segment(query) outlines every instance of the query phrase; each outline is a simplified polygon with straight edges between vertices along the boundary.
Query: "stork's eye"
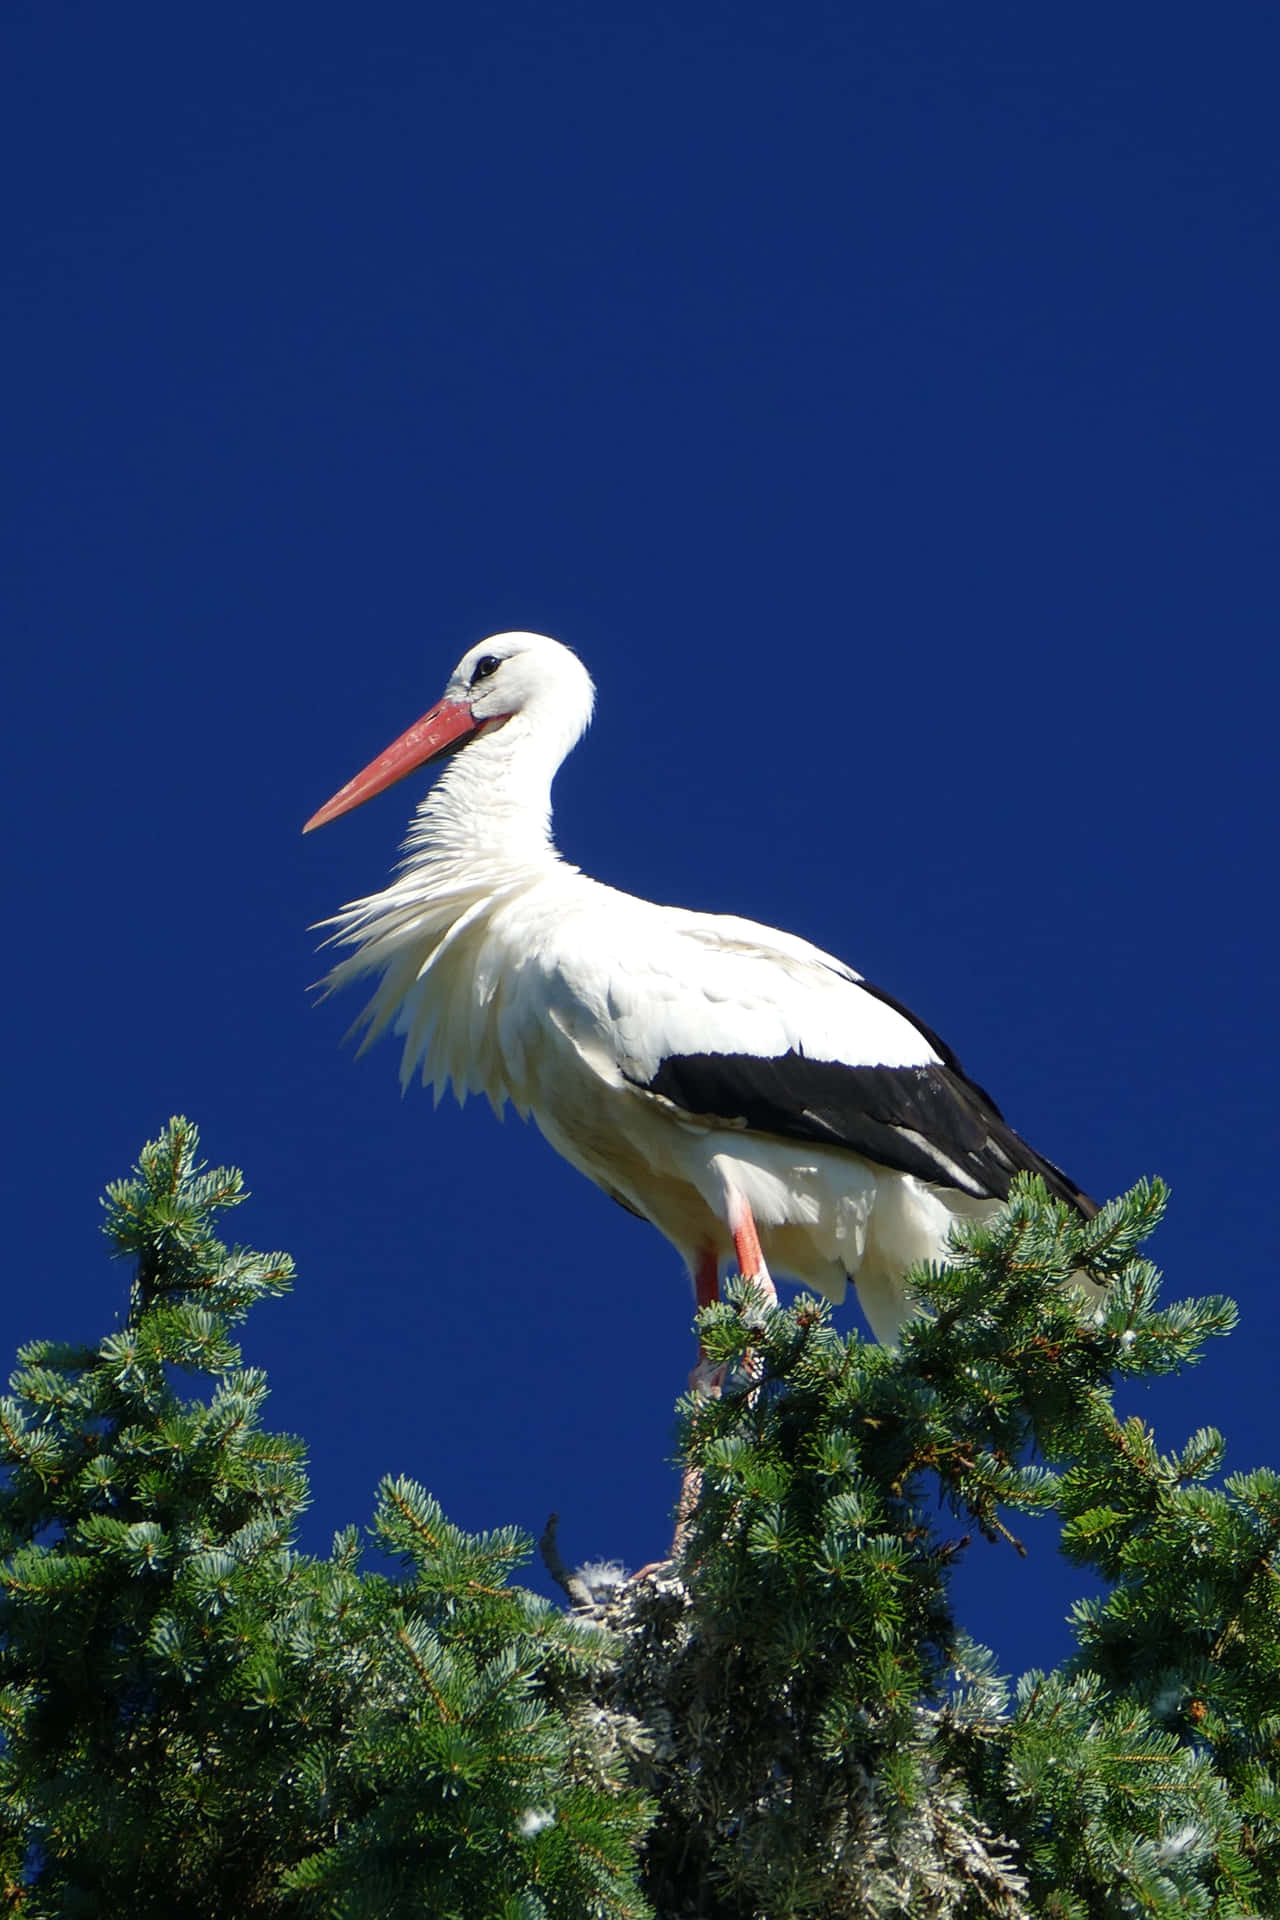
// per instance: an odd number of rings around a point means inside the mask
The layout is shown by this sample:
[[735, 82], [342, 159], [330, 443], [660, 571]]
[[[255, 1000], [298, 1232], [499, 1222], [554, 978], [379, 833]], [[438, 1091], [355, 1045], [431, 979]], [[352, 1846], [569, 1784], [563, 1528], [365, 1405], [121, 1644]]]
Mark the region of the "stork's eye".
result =
[[497, 670], [501, 663], [499, 656], [485, 655], [479, 660], [474, 667], [470, 682], [472, 686], [489, 677]]

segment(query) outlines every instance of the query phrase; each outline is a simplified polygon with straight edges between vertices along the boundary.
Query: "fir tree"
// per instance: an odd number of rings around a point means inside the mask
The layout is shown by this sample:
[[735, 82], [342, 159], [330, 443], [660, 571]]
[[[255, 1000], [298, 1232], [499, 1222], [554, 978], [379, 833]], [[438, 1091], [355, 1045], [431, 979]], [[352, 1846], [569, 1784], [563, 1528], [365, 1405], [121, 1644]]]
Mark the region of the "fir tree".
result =
[[[7, 1483], [0, 1509], [6, 1558], [0, 1577], [0, 1810], [8, 1907], [29, 1916], [250, 1916], [283, 1914], [493, 1916], [639, 1915], [631, 1845], [644, 1823], [643, 1804], [586, 1729], [549, 1703], [549, 1687], [592, 1674], [608, 1655], [603, 1636], [507, 1582], [530, 1546], [513, 1529], [475, 1539], [450, 1526], [421, 1488], [402, 1480], [382, 1487], [374, 1531], [406, 1569], [400, 1580], [361, 1571], [355, 1532], [340, 1536], [323, 1562], [295, 1552], [292, 1536], [307, 1493], [300, 1442], [261, 1429], [266, 1381], [243, 1365], [228, 1330], [257, 1301], [290, 1285], [288, 1257], [227, 1249], [213, 1236], [214, 1217], [244, 1197], [238, 1173], [200, 1168], [195, 1128], [177, 1119], [107, 1197], [106, 1232], [114, 1250], [137, 1263], [127, 1321], [93, 1348], [39, 1343], [24, 1350], [0, 1419]], [[173, 1382], [184, 1373], [204, 1381], [204, 1394], [181, 1399]]]
[[[703, 1344], [729, 1371], [722, 1396], [683, 1403], [682, 1448], [703, 1482], [680, 1562], [593, 1600], [580, 1577], [564, 1613], [511, 1582], [531, 1543], [512, 1529], [467, 1537], [410, 1481], [382, 1485], [372, 1532], [400, 1573], [366, 1569], [354, 1529], [318, 1560], [293, 1546], [306, 1487], [300, 1443], [262, 1428], [266, 1386], [229, 1337], [253, 1302], [288, 1287], [290, 1262], [221, 1246], [213, 1222], [241, 1197], [240, 1176], [199, 1167], [194, 1129], [176, 1120], [107, 1198], [107, 1234], [136, 1267], [127, 1318], [95, 1347], [30, 1346], [0, 1412], [6, 1483], [0, 1502], [0, 1860], [8, 1909], [28, 1915], [300, 1915], [591, 1920], [821, 1920], [1053, 1916], [1055, 1920], [1237, 1920], [1280, 1912], [1280, 1477], [1262, 1471], [1221, 1480], [1222, 1438], [1203, 1431], [1166, 1456], [1144, 1423], [1115, 1414], [1115, 1385], [1184, 1367], [1234, 1316], [1222, 1299], [1158, 1307], [1156, 1272], [1138, 1251], [1164, 1206], [1159, 1185], [1142, 1185], [1085, 1224], [1024, 1181], [996, 1221], [967, 1230], [953, 1265], [914, 1277], [922, 1312], [895, 1353], [833, 1331], [826, 1308], [808, 1298], [772, 1314], [749, 1286], [699, 1317]], [[1076, 1608], [1077, 1650], [1061, 1669], [1005, 1684], [953, 1616], [948, 1571], [974, 1531], [1012, 1555], [1019, 1512], [1058, 1514], [1066, 1554], [1104, 1579], [1104, 1597]], [[1105, 1289], [1097, 1308], [1070, 1284], [1083, 1271]]]
[[[1220, 1298], [1157, 1309], [1155, 1271], [1136, 1251], [1163, 1209], [1163, 1189], [1145, 1183], [1085, 1224], [1026, 1180], [994, 1224], [968, 1229], [954, 1266], [916, 1276], [923, 1308], [897, 1353], [833, 1334], [826, 1309], [814, 1300], [765, 1316], [750, 1289], [700, 1317], [708, 1353], [736, 1370], [737, 1384], [717, 1401], [685, 1404], [687, 1457], [703, 1472], [702, 1498], [679, 1578], [631, 1594], [612, 1610], [623, 1637], [614, 1700], [664, 1736], [646, 1779], [662, 1810], [647, 1843], [647, 1885], [664, 1920], [845, 1915], [1248, 1915], [1280, 1910], [1280, 1833], [1274, 1822], [1278, 1599], [1272, 1568], [1274, 1478], [1254, 1475], [1210, 1494], [1199, 1484], [1221, 1459], [1218, 1436], [1198, 1434], [1176, 1460], [1161, 1460], [1143, 1423], [1116, 1419], [1112, 1383], [1180, 1368], [1235, 1316]], [[1060, 1674], [1026, 1676], [1011, 1711], [988, 1654], [970, 1645], [952, 1618], [945, 1573], [957, 1547], [931, 1520], [938, 1496], [959, 1521], [1008, 1546], [1017, 1511], [1062, 1513], [1067, 1551], [1116, 1581], [1105, 1604], [1078, 1609], [1081, 1651]], [[1101, 1311], [1067, 1283], [1081, 1270], [1107, 1287]]]

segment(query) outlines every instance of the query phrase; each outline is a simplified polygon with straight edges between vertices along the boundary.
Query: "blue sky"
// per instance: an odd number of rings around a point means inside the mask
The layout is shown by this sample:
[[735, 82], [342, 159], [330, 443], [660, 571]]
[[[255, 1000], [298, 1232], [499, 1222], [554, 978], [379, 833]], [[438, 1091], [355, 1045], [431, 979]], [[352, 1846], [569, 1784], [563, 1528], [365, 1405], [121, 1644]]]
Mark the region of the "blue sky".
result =
[[[1231, 1291], [1244, 1328], [1187, 1378], [1135, 1396], [1170, 1448], [1202, 1422], [1224, 1427], [1235, 1467], [1276, 1461], [1275, 801], [1277, 436], [1276, 27], [1263, 9], [941, 7], [509, 4], [94, 9], [18, 0], [0, 23], [5, 180], [4, 733], [9, 1236], [0, 1339], [97, 1336], [125, 1301], [97, 1237], [96, 1195], [174, 1109], [198, 1119], [211, 1157], [244, 1165], [255, 1196], [238, 1230], [298, 1257], [298, 1291], [248, 1324], [247, 1354], [271, 1372], [273, 1421], [308, 1437], [315, 1488], [307, 1544], [368, 1513], [381, 1472], [413, 1473], [467, 1526], [561, 1518], [566, 1553], [644, 1561], [669, 1537], [671, 1406], [692, 1358], [686, 1280], [666, 1245], [558, 1162], [532, 1129], [399, 1092], [392, 1046], [355, 1061], [341, 1038], [360, 1000], [313, 1004], [315, 921], [380, 883], [394, 856], [415, 783], [303, 841], [302, 820], [435, 698], [455, 657], [489, 631], [533, 627], [574, 644], [599, 683], [598, 721], [557, 784], [560, 844], [588, 872], [650, 897], [773, 921], [838, 952], [937, 1026], [1032, 1141], [1102, 1197], [1160, 1171], [1175, 1201], [1155, 1248], [1172, 1292]], [[975, 1548], [959, 1578], [962, 1613], [1013, 1668], [1061, 1657], [1076, 1579], [1037, 1532], [1030, 1561]]]

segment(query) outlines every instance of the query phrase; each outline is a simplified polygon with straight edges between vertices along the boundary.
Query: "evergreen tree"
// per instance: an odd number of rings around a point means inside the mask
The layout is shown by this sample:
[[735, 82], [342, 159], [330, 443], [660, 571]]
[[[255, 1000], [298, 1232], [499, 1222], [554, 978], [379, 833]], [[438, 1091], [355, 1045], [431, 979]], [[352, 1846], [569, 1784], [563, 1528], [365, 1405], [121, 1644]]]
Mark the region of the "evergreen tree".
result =
[[[1220, 1298], [1156, 1309], [1156, 1272], [1136, 1251], [1163, 1209], [1163, 1189], [1145, 1183], [1085, 1224], [1026, 1180], [995, 1223], [968, 1229], [955, 1266], [916, 1277], [924, 1317], [907, 1330], [899, 1354], [832, 1333], [826, 1308], [811, 1300], [766, 1316], [751, 1288], [700, 1316], [704, 1345], [738, 1380], [719, 1400], [685, 1404], [686, 1455], [703, 1473], [702, 1497], [679, 1578], [625, 1595], [612, 1613], [623, 1634], [614, 1698], [664, 1737], [645, 1780], [661, 1804], [647, 1847], [647, 1885], [661, 1914], [723, 1920], [820, 1915], [1247, 1915], [1280, 1912], [1275, 1698], [1280, 1610], [1272, 1566], [1277, 1484], [1273, 1475], [1244, 1476], [1211, 1493], [1202, 1483], [1222, 1459], [1218, 1435], [1198, 1433], [1177, 1458], [1162, 1459], [1142, 1422], [1115, 1417], [1112, 1381], [1174, 1371], [1235, 1318]], [[930, 1514], [942, 1506], [990, 1538], [1016, 1545], [1005, 1518], [1020, 1511], [1061, 1513], [1067, 1552], [1115, 1582], [1105, 1602], [1077, 1609], [1080, 1651], [1061, 1673], [1025, 1676], [1011, 1711], [988, 1654], [968, 1643], [951, 1616], [945, 1573], [958, 1543], [939, 1537]], [[1066, 1283], [1081, 1270], [1107, 1286], [1101, 1311]]]
[[[225, 1248], [212, 1234], [215, 1215], [243, 1198], [239, 1174], [198, 1166], [196, 1129], [178, 1119], [107, 1196], [106, 1235], [137, 1266], [126, 1324], [90, 1349], [41, 1342], [24, 1350], [0, 1417], [7, 1486], [0, 1502], [1, 1868], [8, 1908], [32, 1916], [248, 1916], [286, 1914], [504, 1916], [640, 1915], [631, 1845], [645, 1822], [643, 1806], [587, 1724], [550, 1704], [550, 1690], [593, 1673], [608, 1657], [605, 1637], [507, 1582], [529, 1545], [512, 1529], [473, 1539], [449, 1525], [422, 1489], [400, 1480], [381, 1488], [374, 1532], [406, 1568], [400, 1580], [362, 1571], [355, 1532], [339, 1536], [327, 1561], [298, 1554], [291, 1541], [307, 1493], [300, 1441], [262, 1431], [263, 1375], [245, 1368], [228, 1330], [255, 1302], [289, 1286], [290, 1260]], [[183, 1373], [204, 1379], [205, 1394], [183, 1400], [173, 1382]]]
[[[95, 1347], [30, 1346], [0, 1409], [0, 1683], [0, 1867], [8, 1909], [27, 1915], [305, 1916], [719, 1920], [1052, 1916], [1058, 1920], [1280, 1913], [1280, 1476], [1258, 1472], [1218, 1481], [1224, 1443], [1206, 1431], [1164, 1456], [1144, 1423], [1115, 1415], [1114, 1385], [1183, 1367], [1234, 1315], [1222, 1299], [1158, 1308], [1156, 1273], [1138, 1250], [1164, 1205], [1159, 1185], [1142, 1185], [1085, 1224], [1026, 1180], [994, 1223], [968, 1229], [953, 1266], [915, 1276], [922, 1312], [895, 1353], [837, 1333], [817, 1301], [770, 1313], [750, 1286], [699, 1316], [703, 1344], [729, 1371], [722, 1396], [683, 1403], [682, 1448], [703, 1482], [680, 1561], [636, 1583], [569, 1581], [577, 1607], [564, 1613], [511, 1583], [531, 1544], [512, 1530], [467, 1537], [410, 1481], [383, 1484], [372, 1531], [401, 1572], [365, 1569], [354, 1530], [316, 1560], [292, 1544], [306, 1489], [300, 1442], [263, 1431], [264, 1378], [244, 1365], [229, 1332], [256, 1301], [289, 1285], [289, 1261], [222, 1247], [212, 1223], [241, 1197], [240, 1176], [199, 1167], [194, 1128], [176, 1120], [107, 1198], [107, 1234], [136, 1268], [127, 1320]], [[947, 1572], [973, 1530], [1011, 1551], [1019, 1512], [1057, 1513], [1067, 1556], [1106, 1581], [1104, 1597], [1076, 1608], [1077, 1652], [1058, 1672], [1028, 1674], [1010, 1691], [953, 1617]], [[1069, 1283], [1082, 1271], [1106, 1288], [1098, 1309]]]

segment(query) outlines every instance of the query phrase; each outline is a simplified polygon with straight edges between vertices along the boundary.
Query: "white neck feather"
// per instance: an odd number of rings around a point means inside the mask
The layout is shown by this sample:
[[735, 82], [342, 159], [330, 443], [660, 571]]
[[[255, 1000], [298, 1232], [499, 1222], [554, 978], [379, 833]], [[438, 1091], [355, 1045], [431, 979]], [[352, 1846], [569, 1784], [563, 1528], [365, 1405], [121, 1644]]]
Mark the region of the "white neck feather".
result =
[[329, 991], [375, 972], [383, 976], [362, 1017], [368, 1046], [391, 1022], [406, 1037], [401, 1080], [408, 1080], [419, 1062], [440, 1091], [445, 1078], [496, 1094], [502, 1091], [486, 1073], [473, 1078], [456, 1040], [471, 1018], [462, 1011], [472, 994], [474, 960], [497, 909], [553, 877], [577, 874], [558, 855], [551, 836], [551, 784], [559, 764], [583, 728], [586, 714], [571, 725], [531, 706], [472, 739], [446, 767], [412, 819], [396, 878], [382, 891], [351, 903], [330, 921], [332, 943], [356, 949], [328, 974]]
[[551, 784], [567, 746], [529, 723], [529, 716], [520, 713], [477, 736], [450, 762], [418, 808], [406, 838], [400, 870], [407, 880], [417, 873], [430, 883], [457, 881], [473, 886], [491, 875], [514, 878], [519, 870], [543, 869], [559, 860], [551, 836]]

